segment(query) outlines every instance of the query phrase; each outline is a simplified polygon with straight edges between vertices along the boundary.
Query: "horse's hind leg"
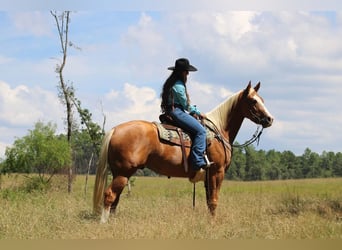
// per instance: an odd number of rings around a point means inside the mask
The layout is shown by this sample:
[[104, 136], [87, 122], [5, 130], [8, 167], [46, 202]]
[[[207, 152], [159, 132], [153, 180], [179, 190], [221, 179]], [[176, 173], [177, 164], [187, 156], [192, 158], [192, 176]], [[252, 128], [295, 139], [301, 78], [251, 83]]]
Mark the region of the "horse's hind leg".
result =
[[104, 195], [104, 207], [102, 215], [101, 220], [103, 223], [107, 221], [111, 212], [115, 212], [115, 210], [119, 202], [120, 196], [123, 190], [127, 183], [128, 179], [127, 177], [121, 176], [114, 176], [112, 181], [109, 187], [105, 190]]

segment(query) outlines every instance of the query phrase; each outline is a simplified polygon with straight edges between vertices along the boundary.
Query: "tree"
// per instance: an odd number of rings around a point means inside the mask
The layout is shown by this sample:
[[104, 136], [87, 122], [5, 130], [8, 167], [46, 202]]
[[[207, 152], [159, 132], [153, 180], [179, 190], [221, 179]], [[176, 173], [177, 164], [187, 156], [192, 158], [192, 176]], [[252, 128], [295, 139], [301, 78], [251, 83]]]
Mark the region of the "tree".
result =
[[231, 163], [228, 170], [225, 175], [228, 179], [235, 180], [244, 180], [245, 176], [245, 172], [246, 160], [245, 154], [243, 152], [243, 148], [238, 147], [234, 147], [233, 149]]
[[67, 141], [60, 137], [55, 135], [56, 129], [56, 125], [49, 123], [46, 125], [41, 122], [37, 122], [35, 125], [33, 130], [29, 130], [28, 135], [15, 140], [13, 146], [6, 148], [5, 154], [6, 158], [3, 163], [5, 172], [34, 173], [38, 173], [38, 176], [42, 179], [46, 179], [48, 183], [54, 175], [71, 163], [70, 147]]
[[[105, 133], [104, 128], [106, 120], [106, 116], [103, 114], [104, 119], [103, 124], [102, 130], [99, 125], [92, 121], [92, 113], [87, 109], [81, 108], [81, 101], [76, 98], [75, 95], [72, 95], [72, 100], [77, 110], [81, 120], [81, 124], [85, 126], [85, 129], [82, 129], [80, 134], [78, 131], [77, 135], [82, 135], [83, 133], [83, 139], [87, 139], [86, 140], [91, 143], [88, 146], [88, 161], [86, 174], [85, 189], [85, 195], [87, 191], [88, 178], [91, 170], [91, 168], [94, 164], [93, 163], [98, 161], [93, 160], [100, 154], [100, 149], [103, 137]], [[82, 147], [85, 149], [84, 144], [87, 145], [87, 143], [82, 143], [76, 139], [81, 139], [82, 141], [82, 136], [80, 136], [74, 140], [73, 146], [75, 158], [76, 160], [77, 152], [77, 148]], [[84, 158], [87, 158], [85, 154]], [[85, 150], [82, 151], [85, 152]]]
[[[67, 84], [64, 78], [63, 71], [65, 67], [68, 53], [68, 47], [79, 49], [76, 45], [69, 41], [69, 36], [70, 11], [65, 11], [58, 15], [56, 11], [50, 11], [51, 15], [54, 17], [58, 32], [62, 53], [62, 59], [60, 63], [56, 65], [56, 72], [59, 77], [59, 96], [61, 101], [66, 107], [67, 119], [66, 117], [67, 129], [67, 139], [70, 145], [72, 144], [72, 140], [73, 132], [78, 130], [74, 122], [72, 109], [75, 107], [80, 117], [82, 125], [84, 125], [87, 132], [90, 138], [90, 142], [92, 143], [92, 149], [89, 155], [88, 172], [89, 174], [92, 159], [94, 154], [98, 155], [100, 151], [100, 147], [103, 136], [106, 117], [104, 116], [103, 126], [102, 128], [97, 124], [92, 121], [92, 113], [87, 109], [82, 108], [80, 100], [76, 98], [75, 91], [71, 83]], [[71, 165], [69, 168], [68, 191], [70, 194], [72, 187], [72, 181], [73, 169]]]
[[334, 161], [332, 170], [335, 177], [336, 176], [341, 177], [342, 175], [342, 154], [341, 152], [337, 152], [339, 153], [336, 153], [335, 159]]
[[[95, 172], [95, 167], [96, 167], [94, 163], [96, 163], [99, 154], [96, 153], [98, 149], [94, 149], [94, 145], [93, 141], [90, 137], [89, 132], [85, 129], [80, 129], [82, 130], [74, 131], [73, 134], [72, 146], [73, 150], [73, 155], [75, 170], [78, 174], [85, 174], [88, 172], [94, 174]], [[92, 162], [90, 162], [91, 157], [92, 158]], [[96, 146], [100, 148], [100, 145]]]
[[[66, 105], [66, 109], [67, 117], [66, 121], [67, 125], [67, 138], [69, 145], [71, 144], [72, 130], [72, 125], [73, 120], [72, 113], [72, 102], [71, 98], [74, 94], [74, 90], [72, 86], [68, 86], [65, 81], [63, 73], [66, 63], [67, 57], [68, 47], [73, 45], [69, 40], [68, 36], [70, 19], [70, 11], [64, 11], [59, 16], [55, 10], [55, 12], [51, 11], [51, 15], [54, 17], [58, 31], [59, 37], [62, 53], [62, 59], [60, 63], [56, 65], [56, 72], [59, 77], [59, 96], [62, 103]], [[70, 164], [68, 174], [68, 193], [71, 193], [72, 187], [72, 167]]]
[[299, 160], [293, 152], [289, 151], [285, 151], [281, 153], [280, 159], [280, 163], [281, 179], [285, 179], [302, 178], [303, 175]]
[[333, 174], [333, 170], [332, 170], [334, 165], [335, 153], [333, 152], [329, 152], [323, 151], [323, 152], [320, 157], [321, 158], [320, 165], [321, 170], [322, 168], [323, 173], [323, 177], [331, 177]]
[[85, 126], [85, 127], [86, 128], [81, 131], [87, 133], [90, 140], [89, 141], [92, 145], [92, 153], [94, 153], [98, 155], [100, 154], [100, 149], [102, 140], [105, 133], [104, 128], [106, 120], [106, 116], [103, 114], [104, 119], [103, 122], [103, 127], [101, 128], [97, 123], [93, 122], [92, 117], [92, 113], [87, 109], [81, 107], [81, 101], [79, 100], [74, 96], [72, 96], [72, 100], [77, 109], [79, 115], [81, 120], [81, 124]]
[[266, 168], [266, 173], [267, 179], [275, 180], [280, 179], [282, 178], [281, 174], [280, 161], [280, 153], [275, 151], [276, 150], [271, 150], [266, 153], [266, 157], [265, 164], [267, 165]]
[[2, 159], [0, 157], [0, 191], [2, 188], [2, 178], [4, 170], [4, 164]]
[[68, 86], [65, 82], [63, 72], [66, 65], [68, 48], [70, 46], [72, 46], [72, 44], [69, 40], [68, 36], [70, 19], [70, 11], [64, 11], [59, 16], [55, 10], [55, 12], [51, 11], [51, 15], [54, 17], [58, 31], [61, 48], [62, 55], [62, 59], [60, 63], [56, 65], [56, 72], [59, 78], [59, 95], [62, 102], [66, 105], [67, 117], [67, 138], [69, 142], [71, 141], [72, 129], [72, 102], [71, 98], [74, 94], [74, 90], [72, 86]]
[[263, 167], [263, 163], [265, 159], [262, 159], [262, 155], [264, 154], [264, 151], [257, 152], [254, 147], [253, 145], [248, 145], [250, 146], [245, 147], [246, 160], [245, 173], [246, 171], [245, 180], [263, 180], [265, 177], [265, 171]]
[[319, 159], [320, 161], [319, 156], [317, 153], [313, 152], [308, 148], [306, 148], [301, 158], [302, 173], [304, 178], [311, 178], [320, 177], [322, 173], [320, 166]]

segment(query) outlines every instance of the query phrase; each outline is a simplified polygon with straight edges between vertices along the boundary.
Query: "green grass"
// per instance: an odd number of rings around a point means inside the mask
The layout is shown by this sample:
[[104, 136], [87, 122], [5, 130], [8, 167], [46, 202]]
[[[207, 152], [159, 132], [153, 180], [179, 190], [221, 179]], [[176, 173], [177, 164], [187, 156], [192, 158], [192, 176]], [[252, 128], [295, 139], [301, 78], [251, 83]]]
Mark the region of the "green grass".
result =
[[192, 184], [186, 179], [170, 178], [157, 178], [137, 177], [131, 195], [127, 196], [127, 189], [123, 193], [116, 214], [111, 216], [108, 224], [99, 224], [99, 219], [92, 214], [92, 193], [94, 177], [90, 177], [88, 191], [85, 196], [84, 190], [85, 176], [77, 176], [71, 195], [67, 194], [65, 178], [55, 179], [51, 190], [44, 192], [28, 192], [20, 188], [23, 182], [22, 177], [4, 176], [0, 196], [0, 239], [342, 239], [342, 179], [323, 179], [253, 182], [240, 182], [224, 181], [220, 194], [219, 204], [216, 217], [212, 218], [207, 211], [203, 183], [196, 184], [196, 208], [192, 209]]

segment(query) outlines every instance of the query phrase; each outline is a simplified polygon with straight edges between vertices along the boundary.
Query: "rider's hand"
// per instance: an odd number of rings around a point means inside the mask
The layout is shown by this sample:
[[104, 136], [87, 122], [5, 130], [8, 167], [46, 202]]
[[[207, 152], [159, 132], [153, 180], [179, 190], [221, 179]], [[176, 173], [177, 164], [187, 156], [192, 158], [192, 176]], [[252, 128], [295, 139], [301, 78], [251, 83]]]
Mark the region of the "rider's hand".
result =
[[202, 113], [199, 115], [200, 119], [206, 119], [206, 115]]

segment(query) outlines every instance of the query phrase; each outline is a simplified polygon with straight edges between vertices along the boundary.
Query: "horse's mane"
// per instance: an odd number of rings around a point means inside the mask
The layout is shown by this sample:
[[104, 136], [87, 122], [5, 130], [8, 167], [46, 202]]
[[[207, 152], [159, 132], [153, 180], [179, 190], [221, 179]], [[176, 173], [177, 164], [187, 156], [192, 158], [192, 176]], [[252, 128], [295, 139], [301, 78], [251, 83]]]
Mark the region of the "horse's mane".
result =
[[206, 114], [207, 118], [211, 120], [218, 128], [221, 131], [226, 129], [228, 125], [228, 116], [233, 108], [236, 104], [238, 100], [239, 94], [240, 96], [241, 91], [239, 91], [228, 98], [221, 103]]

